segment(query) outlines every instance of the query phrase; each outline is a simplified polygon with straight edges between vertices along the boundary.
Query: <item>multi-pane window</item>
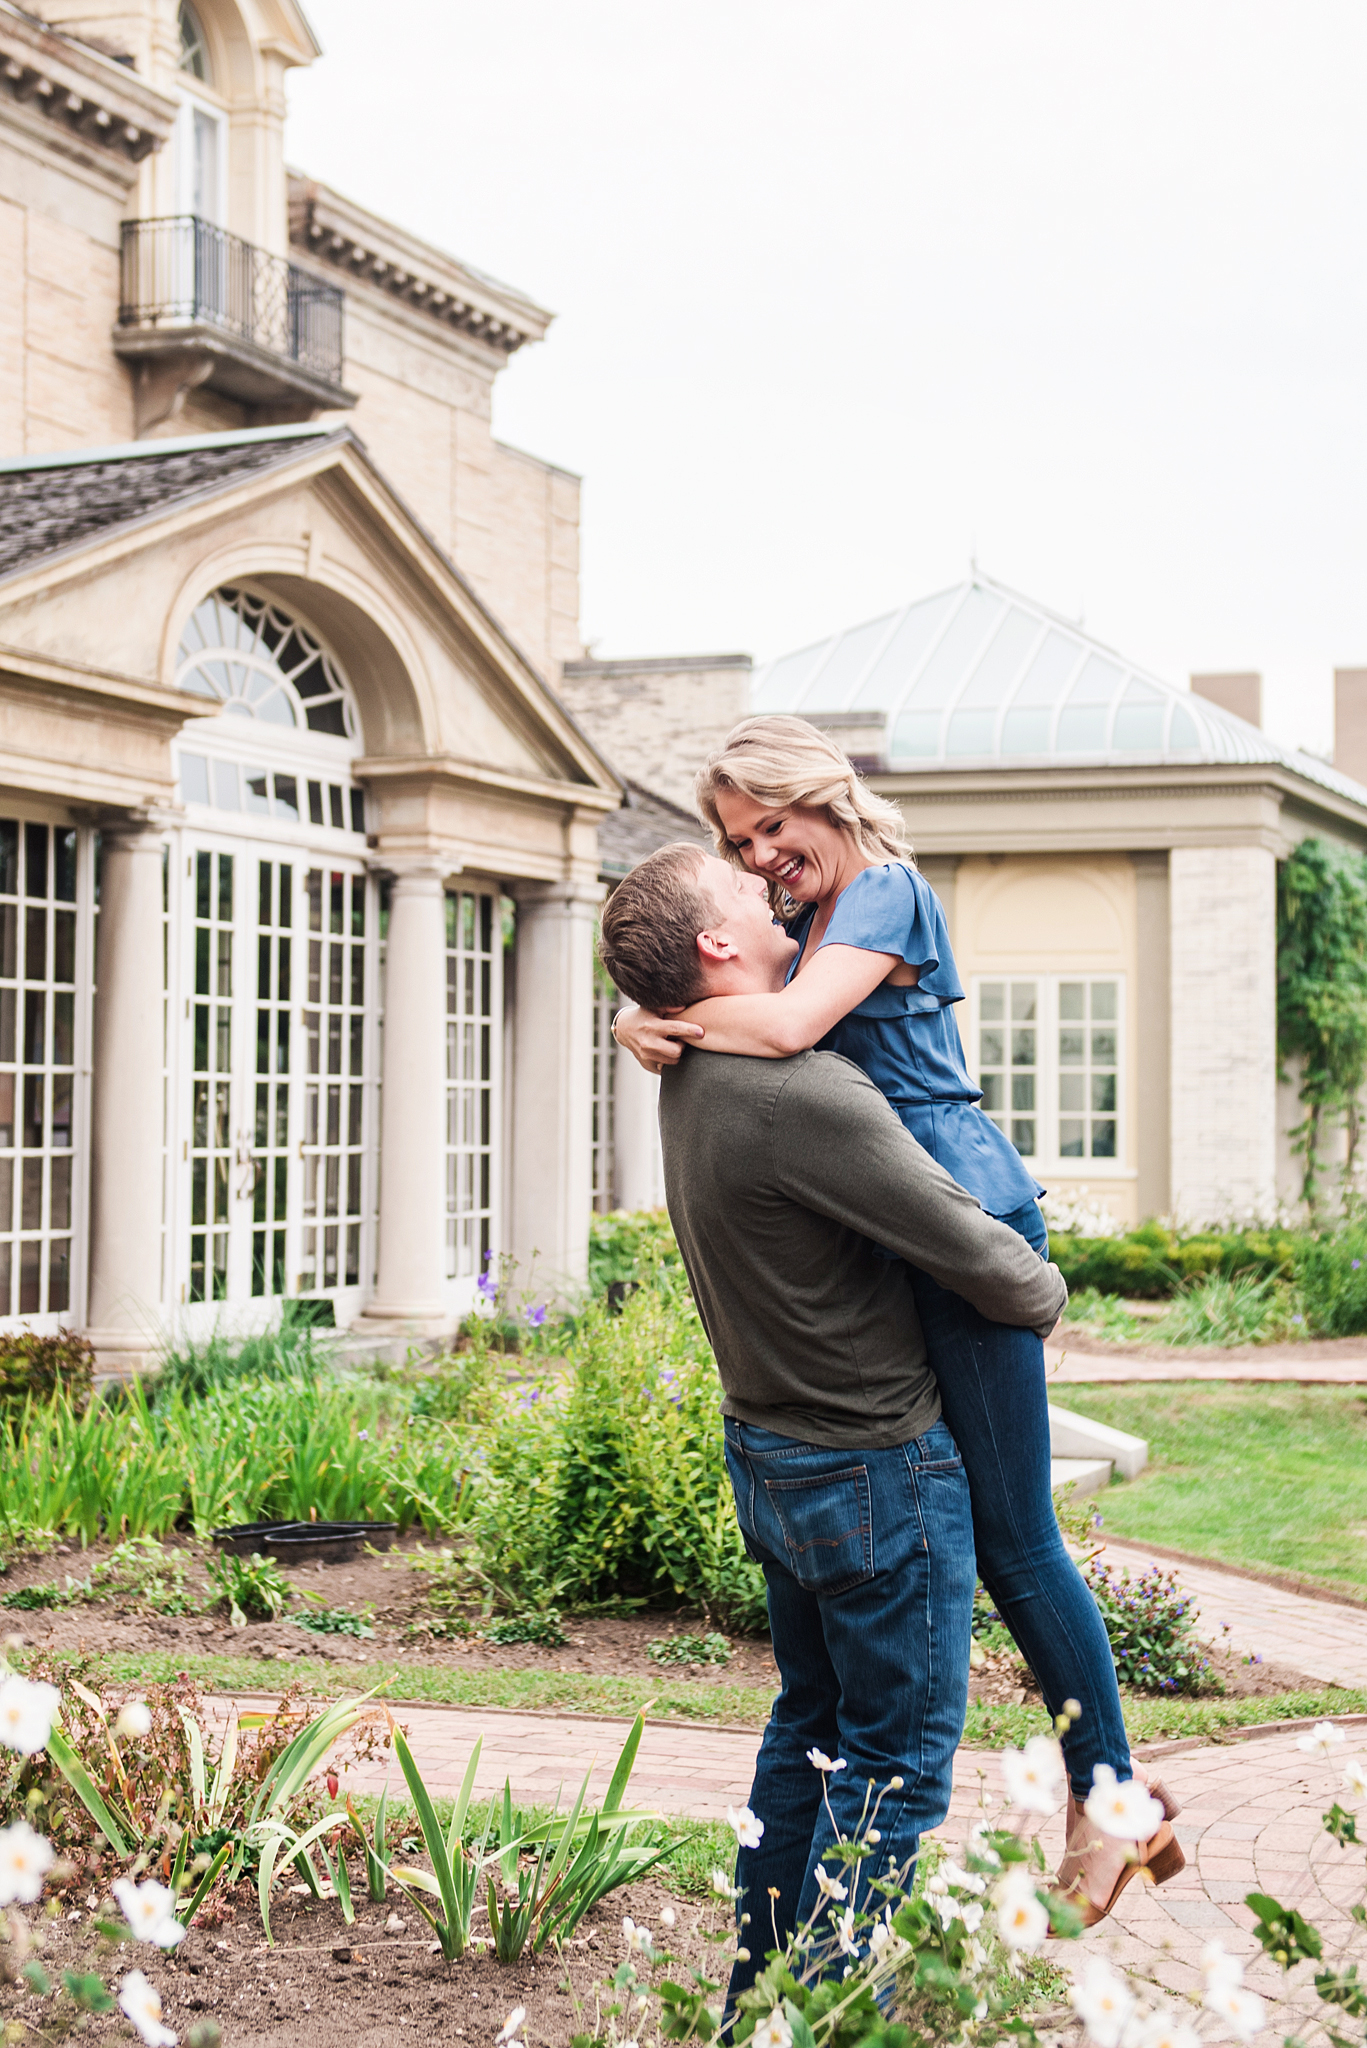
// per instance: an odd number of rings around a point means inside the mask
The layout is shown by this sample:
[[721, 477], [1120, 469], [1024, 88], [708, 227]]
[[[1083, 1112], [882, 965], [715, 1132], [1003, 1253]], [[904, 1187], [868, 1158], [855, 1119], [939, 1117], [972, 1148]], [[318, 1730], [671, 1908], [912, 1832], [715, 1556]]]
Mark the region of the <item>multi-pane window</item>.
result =
[[71, 1267], [77, 951], [77, 836], [73, 830], [0, 819], [0, 1315], [65, 1312], [71, 1301]]
[[189, 1301], [198, 1302], [227, 1299], [231, 1181], [233, 1161], [232, 1042], [236, 866], [234, 854], [201, 850], [193, 857], [195, 975], [192, 1011], [192, 1124], [190, 1141], [191, 1207]]
[[493, 893], [472, 890], [446, 892], [447, 1039], [446, 1044], [446, 1278], [469, 1278], [479, 1273], [492, 1241], [492, 1171], [497, 1089], [496, 1073], [501, 1005], [501, 933]]
[[1058, 986], [1059, 1157], [1110, 1159], [1117, 1157], [1118, 989], [1114, 979], [1063, 981]]
[[1025, 1157], [1036, 1155], [1039, 1067], [1038, 985], [1035, 981], [983, 982], [979, 992], [979, 1083], [983, 1090], [982, 1107]]
[[256, 1012], [253, 1223], [251, 1292], [255, 1296], [281, 1295], [287, 1291], [286, 1237], [289, 1181], [291, 1000], [293, 973], [293, 866], [263, 859], [258, 866], [257, 913], [257, 1005]]
[[1115, 1160], [1119, 1157], [1121, 984], [1116, 977], [1033, 977], [984, 978], [977, 983], [974, 1040], [981, 1106], [1025, 1158], [1032, 1161]]
[[305, 1044], [302, 1231], [300, 1293], [360, 1284], [365, 1190], [364, 1158], [365, 1130], [366, 876], [317, 868], [307, 871], [307, 983], [303, 1020]]

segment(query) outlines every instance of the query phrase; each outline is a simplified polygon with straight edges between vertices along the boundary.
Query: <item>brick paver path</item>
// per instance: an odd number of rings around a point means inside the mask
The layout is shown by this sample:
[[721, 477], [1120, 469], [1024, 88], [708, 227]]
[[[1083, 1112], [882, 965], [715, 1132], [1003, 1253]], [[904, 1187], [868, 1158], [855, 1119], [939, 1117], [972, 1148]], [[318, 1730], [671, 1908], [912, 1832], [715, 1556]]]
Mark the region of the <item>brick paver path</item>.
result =
[[[1184, 1808], [1176, 1827], [1188, 1858], [1186, 1871], [1161, 1889], [1131, 1882], [1114, 1916], [1084, 1938], [1087, 1945], [1181, 1998], [1200, 1991], [1200, 1952], [1216, 1936], [1247, 1965], [1247, 1983], [1270, 2002], [1270, 2039], [1301, 2032], [1318, 2006], [1304, 1966], [1289, 1981], [1260, 1954], [1243, 1896], [1261, 1890], [1300, 1910], [1326, 1936], [1326, 1960], [1342, 1949], [1367, 1962], [1367, 1938], [1348, 1915], [1364, 1891], [1364, 1849], [1341, 1850], [1322, 1832], [1321, 1817], [1342, 1790], [1342, 1764], [1351, 1756], [1367, 1757], [1367, 1715], [1343, 1723], [1347, 1741], [1330, 1762], [1303, 1754], [1290, 1730], [1217, 1745], [1177, 1746], [1151, 1760]], [[571, 1796], [586, 1768], [593, 1767], [592, 1793], [600, 1797], [629, 1724], [584, 1717], [408, 1706], [396, 1708], [431, 1791], [449, 1796], [458, 1790], [474, 1740], [484, 1737], [476, 1790], [488, 1796], [501, 1788], [506, 1774], [522, 1801], [550, 1802], [562, 1777]], [[635, 1803], [678, 1815], [717, 1820], [748, 1795], [757, 1744], [756, 1733], [648, 1723], [628, 1795]], [[952, 1808], [938, 1835], [957, 1854], [985, 1796], [994, 1819], [1003, 1815], [998, 1755], [964, 1749], [956, 1756]], [[377, 1792], [387, 1772], [383, 1762], [344, 1768], [344, 1785], [356, 1792]], [[1051, 1866], [1062, 1852], [1062, 1813], [1043, 1822], [1039, 1836]], [[1066, 1964], [1077, 1951], [1059, 1944], [1053, 1952]], [[390, 1764], [391, 1786], [402, 1794], [402, 1775]], [[242, 1708], [260, 1707], [261, 1700], [243, 1698]]]

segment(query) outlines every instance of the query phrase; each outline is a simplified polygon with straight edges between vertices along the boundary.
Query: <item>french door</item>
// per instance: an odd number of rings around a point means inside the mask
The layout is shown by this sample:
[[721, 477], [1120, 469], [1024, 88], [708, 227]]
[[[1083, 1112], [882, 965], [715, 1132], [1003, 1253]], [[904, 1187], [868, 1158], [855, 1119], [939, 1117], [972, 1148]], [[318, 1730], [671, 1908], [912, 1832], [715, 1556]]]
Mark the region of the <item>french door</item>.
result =
[[373, 885], [360, 866], [307, 850], [215, 836], [183, 841], [179, 927], [182, 1009], [176, 1093], [182, 1118], [174, 1204], [178, 1295], [193, 1323], [213, 1321], [218, 1305], [268, 1304], [288, 1295], [336, 1295], [368, 1285], [373, 1270], [375, 1037], [378, 1014], [378, 948]]

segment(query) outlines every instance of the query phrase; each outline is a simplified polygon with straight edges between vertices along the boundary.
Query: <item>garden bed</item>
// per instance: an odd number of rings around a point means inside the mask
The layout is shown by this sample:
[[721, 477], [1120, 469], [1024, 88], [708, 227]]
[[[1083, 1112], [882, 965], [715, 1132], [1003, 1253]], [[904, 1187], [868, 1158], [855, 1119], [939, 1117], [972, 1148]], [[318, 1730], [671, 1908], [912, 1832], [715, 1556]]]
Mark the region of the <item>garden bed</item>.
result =
[[[622, 1958], [622, 1917], [650, 1926], [663, 1946], [660, 1912], [668, 1906], [678, 1916], [667, 1945], [689, 1966], [705, 1970], [716, 1955], [699, 1930], [723, 1925], [726, 1910], [715, 1902], [686, 1902], [650, 1878], [615, 1892], [586, 1918], [561, 1961], [550, 1951], [504, 1966], [483, 1946], [451, 1964], [442, 1960], [419, 1913], [397, 1900], [403, 1933], [384, 1931], [396, 1904], [357, 1903], [355, 1924], [347, 1928], [338, 1905], [284, 1894], [271, 1912], [275, 1946], [264, 1944], [253, 1890], [244, 1884], [221, 1926], [192, 1929], [179, 1949], [155, 1962], [153, 1973], [163, 2000], [165, 2023], [183, 2039], [197, 2019], [218, 2021], [226, 2048], [333, 2048], [343, 2038], [354, 2048], [386, 2048], [405, 2033], [416, 2041], [457, 2038], [488, 2045], [514, 2006], [526, 2008], [526, 2033], [538, 2045], [566, 2043], [576, 2031], [593, 2032], [596, 1983], [606, 1983]], [[73, 1894], [61, 1917], [45, 1922], [42, 1963], [55, 1982], [64, 1967], [90, 1968], [89, 1900], [95, 1893]], [[47, 2015], [25, 1989], [0, 1983], [0, 2018], [42, 2024]], [[117, 2013], [105, 2019], [86, 2017], [80, 2038], [96, 2048], [129, 2042], [129, 2028]], [[121, 1970], [140, 1959], [127, 1947], [116, 1956]], [[585, 2005], [582, 2019], [575, 2017], [575, 1995]]]

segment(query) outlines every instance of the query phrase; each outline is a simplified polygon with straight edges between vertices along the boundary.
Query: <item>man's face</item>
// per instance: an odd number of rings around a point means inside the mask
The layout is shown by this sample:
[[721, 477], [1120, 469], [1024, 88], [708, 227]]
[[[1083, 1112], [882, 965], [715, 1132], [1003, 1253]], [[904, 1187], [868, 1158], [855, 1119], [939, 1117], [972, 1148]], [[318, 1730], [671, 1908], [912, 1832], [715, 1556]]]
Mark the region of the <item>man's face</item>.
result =
[[710, 854], [704, 857], [700, 881], [703, 889], [716, 905], [719, 916], [715, 928], [699, 936], [699, 949], [710, 984], [723, 979], [726, 989], [714, 988], [715, 993], [759, 993], [780, 990], [798, 944], [774, 918], [767, 899], [765, 880]]

